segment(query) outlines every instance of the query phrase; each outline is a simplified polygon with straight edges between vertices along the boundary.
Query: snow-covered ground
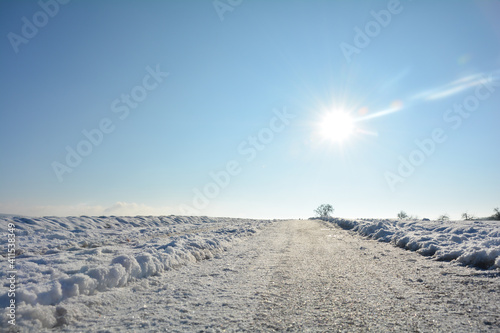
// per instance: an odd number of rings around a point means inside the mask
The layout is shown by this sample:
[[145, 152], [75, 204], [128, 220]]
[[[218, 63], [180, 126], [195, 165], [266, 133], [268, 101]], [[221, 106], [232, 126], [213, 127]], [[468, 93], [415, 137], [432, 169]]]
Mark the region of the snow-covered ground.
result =
[[[60, 303], [66, 300], [81, 295], [94, 295], [101, 292], [125, 286], [132, 281], [158, 275], [164, 271], [212, 257], [223, 251], [235, 241], [253, 234], [271, 222], [267, 220], [173, 216], [153, 217], [46, 217], [34, 218], [2, 215], [0, 219], [1, 244], [3, 261], [0, 271], [3, 289], [0, 293], [0, 302], [3, 328], [12, 327], [7, 323], [11, 299], [15, 299], [15, 310], [16, 327], [25, 327], [29, 330], [44, 327], [53, 327], [64, 324], [67, 310]], [[9, 297], [9, 267], [7, 252], [9, 226], [14, 225], [16, 251], [15, 266], [16, 275], [15, 286], [15, 296]]]
[[[326, 222], [305, 220], [282, 221], [176, 216], [150, 217], [51, 217], [35, 218], [2, 215], [0, 219], [2, 258], [0, 276], [3, 282], [0, 292], [0, 332], [10, 328], [15, 332], [88, 331], [119, 332], [125, 329], [147, 331], [152, 328], [178, 332], [196, 330], [208, 331], [239, 330], [252, 331], [251, 327], [282, 328], [302, 322], [295, 331], [318, 326], [321, 318], [325, 327], [338, 321], [347, 327], [394, 327], [409, 310], [415, 316], [402, 324], [403, 328], [417, 327], [425, 317], [427, 328], [438, 322], [449, 328], [460, 320], [459, 331], [467, 331], [473, 326], [493, 330], [500, 327], [498, 312], [498, 289], [500, 269], [500, 223], [496, 221], [409, 221], [365, 219], [357, 220], [333, 219], [329, 222], [363, 235], [443, 261], [451, 261], [460, 265], [434, 262], [386, 244], [368, 241], [351, 232], [332, 227]], [[15, 297], [9, 296], [10, 272], [7, 250], [9, 225], [14, 225], [16, 253], [15, 264]], [[15, 299], [15, 328], [8, 324], [10, 309], [6, 307]], [[476, 316], [482, 316], [471, 326], [465, 324]], [[373, 310], [386, 309], [371, 319]], [[359, 301], [370, 296], [371, 302]], [[487, 270], [469, 269], [463, 265]], [[442, 318], [455, 315], [447, 321]]]
[[362, 235], [384, 242], [389, 242], [399, 247], [413, 251], [425, 256], [431, 257], [439, 261], [450, 261], [464, 265], [484, 269], [500, 269], [500, 221], [429, 221], [377, 219], [348, 219], [332, 218], [330, 221], [345, 229], [353, 230]]

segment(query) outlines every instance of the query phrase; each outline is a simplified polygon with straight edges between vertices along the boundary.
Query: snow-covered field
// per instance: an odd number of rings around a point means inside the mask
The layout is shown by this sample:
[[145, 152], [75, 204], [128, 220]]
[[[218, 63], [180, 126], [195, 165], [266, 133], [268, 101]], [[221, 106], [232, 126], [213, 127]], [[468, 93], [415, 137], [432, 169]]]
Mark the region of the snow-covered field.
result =
[[[351, 233], [335, 228], [320, 229], [322, 224], [310, 221], [279, 221], [221, 218], [168, 216], [106, 217], [47, 217], [35, 218], [0, 215], [2, 259], [0, 277], [3, 281], [0, 296], [1, 331], [10, 328], [24, 332], [57, 330], [69, 332], [78, 327], [86, 331], [93, 331], [91, 324], [86, 325], [84, 318], [91, 317], [105, 328], [107, 324], [114, 323], [114, 332], [122, 329], [121, 320], [128, 315], [124, 307], [127, 302], [139, 307], [127, 325], [147, 325], [136, 314], [148, 308], [145, 300], [137, 300], [138, 294], [164, 305], [152, 307], [152, 311], [162, 311], [158, 318], [148, 312], [151, 322], [162, 326], [197, 325], [203, 327], [204, 321], [196, 322], [201, 305], [222, 313], [231, 300], [238, 304], [234, 309], [228, 309], [230, 316], [246, 312], [247, 302], [261, 302], [254, 289], [260, 289], [265, 294], [276, 284], [262, 282], [276, 275], [278, 280], [291, 274], [290, 267], [301, 267], [306, 275], [297, 277], [298, 284], [307, 282], [321, 287], [326, 281], [316, 281], [321, 274], [307, 276], [308, 266], [351, 278], [371, 267], [376, 270], [377, 264], [359, 267], [354, 264], [343, 274], [336, 265], [347, 257], [351, 263], [358, 257], [366, 255], [366, 246], [360, 245], [364, 240], [357, 237], [346, 237]], [[466, 270], [487, 269], [487, 274], [495, 281], [481, 280], [490, 296], [496, 294], [496, 280], [500, 271], [500, 221], [410, 221], [363, 219], [356, 220], [332, 219], [329, 222], [368, 237], [410, 250], [440, 261], [448, 261], [475, 269], [449, 265], [449, 267]], [[385, 259], [388, 268], [398, 272], [410, 262], [415, 263], [416, 259], [401, 260], [399, 254], [406, 252], [393, 248], [398, 253], [389, 261], [386, 250], [372, 250], [374, 261]], [[8, 255], [9, 226], [14, 225], [16, 254], [15, 261], [15, 296], [9, 296], [11, 282]], [[427, 280], [422, 271], [428, 269], [422, 265], [409, 275], [409, 287], [420, 289], [419, 281]], [[209, 293], [225, 295], [219, 308], [216, 301], [201, 292], [193, 293], [191, 288], [211, 288]], [[233, 286], [230, 278], [223, 284], [212, 282], [237, 271], [240, 281]], [[474, 275], [432, 272], [449, 280], [447, 285], [454, 285], [452, 280], [461, 275], [471, 279]], [[225, 261], [212, 260], [194, 265], [205, 259], [226, 258], [220, 254], [228, 248], [239, 250]], [[342, 252], [345, 257], [332, 260], [331, 254], [317, 244]], [[305, 246], [314, 243], [302, 259], [297, 257], [299, 243]], [[12, 310], [7, 306], [15, 299], [15, 328], [8, 323]], [[299, 262], [308, 264], [301, 266], [279, 257], [287, 252]], [[351, 285], [338, 289], [339, 295], [352, 292]], [[240, 259], [238, 270], [223, 266]], [[369, 289], [369, 281], [349, 281]], [[387, 284], [400, 285], [403, 280], [393, 278]], [[246, 296], [241, 299], [233, 295], [240, 289]], [[284, 272], [275, 272], [278, 262], [283, 265]], [[193, 309], [186, 305], [186, 298], [192, 297]], [[253, 271], [245, 271], [248, 265], [254, 265]], [[194, 277], [203, 282], [193, 285]], [[279, 239], [273, 248], [270, 240]], [[211, 274], [210, 269], [219, 269], [218, 273]], [[486, 323], [496, 323], [496, 319], [488, 319]], [[338, 285], [333, 277], [329, 284]], [[296, 294], [285, 295], [292, 300]], [[161, 296], [155, 297], [154, 292], [161, 292]], [[207, 326], [214, 324], [207, 318]], [[387, 298], [388, 305], [395, 301]], [[252, 236], [265, 228], [265, 232]], [[440, 266], [436, 270], [446, 270]]]
[[362, 235], [384, 242], [389, 242], [399, 247], [413, 251], [425, 256], [431, 257], [439, 261], [449, 261], [467, 266], [491, 270], [500, 269], [500, 221], [432, 221], [360, 219], [349, 219], [331, 218], [331, 222], [345, 229], [352, 230]]
[[[169, 216], [157, 217], [48, 217], [32, 218], [16, 216], [0, 216], [1, 245], [3, 262], [0, 277], [3, 287], [0, 293], [0, 301], [2, 321], [0, 328], [13, 327], [7, 323], [11, 299], [15, 299], [15, 318], [16, 328], [25, 327], [27, 331], [43, 327], [53, 327], [63, 325], [68, 311], [64, 306], [65, 300], [82, 295], [92, 296], [104, 291], [125, 286], [130, 282], [159, 274], [164, 271], [212, 257], [225, 250], [233, 242], [257, 232], [272, 221], [243, 219]], [[15, 297], [9, 297], [8, 292], [10, 284], [8, 278], [9, 266], [7, 255], [7, 248], [9, 224], [15, 226], [16, 251], [15, 266], [16, 273], [15, 288]]]

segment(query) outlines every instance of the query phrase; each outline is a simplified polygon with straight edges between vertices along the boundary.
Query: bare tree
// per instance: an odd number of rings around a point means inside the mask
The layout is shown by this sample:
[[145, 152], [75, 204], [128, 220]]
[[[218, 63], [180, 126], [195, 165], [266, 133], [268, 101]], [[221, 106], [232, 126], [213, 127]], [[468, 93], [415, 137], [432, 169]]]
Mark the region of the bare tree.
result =
[[467, 212], [466, 212], [462, 214], [462, 218], [465, 220], [469, 220], [476, 219], [474, 218], [476, 217], [471, 214]]
[[449, 221], [450, 219], [449, 215], [447, 214], [443, 214], [439, 216], [438, 219], [440, 221]]
[[494, 209], [495, 214], [492, 217], [492, 219], [496, 220], [500, 220], [500, 207], [499, 209], [498, 207]]
[[331, 213], [333, 213], [334, 209], [333, 209], [332, 205], [328, 204], [323, 204], [316, 208], [314, 212], [320, 217], [320, 218], [325, 220], [329, 218]]

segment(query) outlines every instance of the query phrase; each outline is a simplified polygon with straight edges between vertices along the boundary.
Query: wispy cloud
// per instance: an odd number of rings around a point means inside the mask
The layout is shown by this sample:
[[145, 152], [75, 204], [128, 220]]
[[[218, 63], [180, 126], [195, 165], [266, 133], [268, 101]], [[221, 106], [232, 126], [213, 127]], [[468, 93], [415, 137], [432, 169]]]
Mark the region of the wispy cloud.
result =
[[403, 104], [394, 105], [384, 110], [378, 111], [368, 115], [356, 118], [355, 121], [363, 121], [384, 116], [390, 114], [400, 111], [409, 106], [419, 102], [436, 100], [457, 94], [468, 89], [500, 80], [500, 69], [487, 74], [482, 72], [460, 78], [437, 88], [424, 91], [415, 95]]
[[123, 216], [150, 215], [167, 215], [172, 214], [173, 209], [170, 207], [154, 207], [143, 204], [122, 202], [118, 202], [108, 207], [97, 205], [91, 205], [83, 203], [72, 205], [49, 205], [27, 206], [19, 204], [10, 204], [0, 203], [0, 212], [4, 213], [15, 214], [30, 216], [79, 216], [83, 215], [92, 216], [108, 215]]
[[168, 207], [156, 207], [148, 206], [144, 204], [133, 203], [121, 202], [116, 202], [115, 204], [109, 207], [104, 210], [104, 215], [139, 215], [167, 215], [172, 213], [172, 208]]
[[488, 77], [483, 73], [477, 73], [453, 81], [440, 87], [430, 90], [425, 91], [413, 96], [413, 100], [419, 99], [428, 100], [434, 100], [447, 97], [477, 86], [486, 84], [493, 81], [497, 79], [492, 74]]

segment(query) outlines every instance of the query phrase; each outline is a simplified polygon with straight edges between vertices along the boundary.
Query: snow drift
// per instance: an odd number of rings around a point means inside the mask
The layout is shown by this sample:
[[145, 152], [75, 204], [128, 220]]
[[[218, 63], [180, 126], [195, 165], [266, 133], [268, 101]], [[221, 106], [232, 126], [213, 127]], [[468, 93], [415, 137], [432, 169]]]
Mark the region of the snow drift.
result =
[[500, 221], [422, 221], [362, 219], [347, 219], [333, 218], [329, 221], [345, 229], [352, 230], [364, 236], [384, 242], [389, 242], [397, 246], [408, 250], [415, 251], [422, 255], [441, 261], [452, 261], [467, 266], [483, 269], [500, 269]]
[[[65, 300], [79, 296], [91, 296], [104, 291], [125, 286], [131, 281], [146, 278], [183, 265], [210, 258], [225, 250], [235, 240], [253, 234], [270, 222], [265, 220], [197, 217], [164, 216], [158, 217], [49, 217], [33, 218], [10, 216], [1, 216], [0, 221], [0, 231], [6, 235], [9, 223], [15, 224], [16, 244], [16, 324], [29, 330], [59, 326], [65, 323], [69, 311], [61, 304]], [[0, 305], [2, 309], [2, 327], [7, 328], [7, 308], [10, 298], [3, 292], [0, 296]], [[7, 270], [1, 269], [0, 275], [1, 280], [7, 282]], [[6, 249], [7, 237], [2, 237], [1, 247]], [[8, 252], [3, 251], [4, 263]]]

